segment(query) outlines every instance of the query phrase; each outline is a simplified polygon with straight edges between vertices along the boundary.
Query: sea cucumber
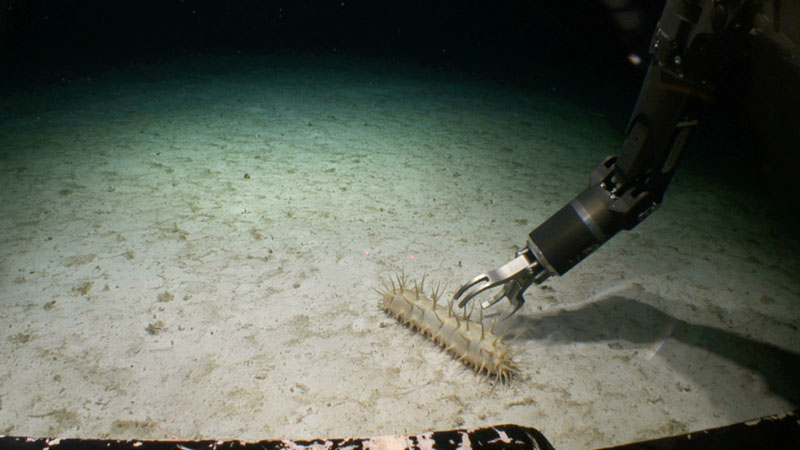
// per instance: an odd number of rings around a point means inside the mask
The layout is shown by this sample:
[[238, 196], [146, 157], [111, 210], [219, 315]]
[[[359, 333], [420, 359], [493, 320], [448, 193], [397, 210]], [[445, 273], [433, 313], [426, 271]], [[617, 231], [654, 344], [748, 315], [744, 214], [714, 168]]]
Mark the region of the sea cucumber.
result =
[[474, 369], [477, 373], [505, 384], [520, 372], [513, 359], [515, 355], [511, 353], [509, 345], [505, 342], [506, 334], [498, 336], [495, 332], [496, 321], [489, 327], [484, 326], [483, 317], [478, 320], [472, 320], [466, 312], [460, 313], [453, 310], [453, 301], [448, 302], [446, 306], [438, 304], [440, 292], [434, 289], [427, 297], [424, 292], [424, 279], [419, 283], [408, 284], [404, 276], [399, 275], [385, 283], [385, 292], [378, 291], [382, 298], [381, 306], [387, 313], [406, 325], [420, 332], [438, 344], [460, 361]]

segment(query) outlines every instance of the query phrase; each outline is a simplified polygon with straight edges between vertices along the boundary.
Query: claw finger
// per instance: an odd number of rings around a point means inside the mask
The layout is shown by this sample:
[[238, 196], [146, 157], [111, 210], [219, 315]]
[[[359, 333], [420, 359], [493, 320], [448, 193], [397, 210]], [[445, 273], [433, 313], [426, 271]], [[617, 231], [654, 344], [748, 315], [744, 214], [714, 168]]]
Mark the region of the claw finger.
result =
[[494, 305], [500, 301], [506, 294], [505, 295], [505, 290], [502, 290], [496, 294], [491, 300], [484, 301], [481, 305], [483, 309], [486, 309]]
[[516, 301], [512, 300], [511, 302], [514, 306], [513, 310], [512, 310], [505, 316], [501, 319], [501, 321], [507, 319], [512, 316], [523, 306], [523, 302], [519, 301]]
[[[488, 282], [488, 276], [484, 274], [480, 274], [474, 278], [469, 282], [463, 285], [453, 296], [453, 300], [457, 299], [461, 296], [467, 291], [476, 285], [482, 282]], [[459, 303], [459, 307], [463, 307], [463, 306], [469, 299], [464, 299]]]
[[477, 289], [470, 293], [463, 299], [459, 302], [458, 307], [462, 308], [473, 298], [483, 292], [495, 286], [495, 284], [490, 283], [486, 283], [486, 284]]

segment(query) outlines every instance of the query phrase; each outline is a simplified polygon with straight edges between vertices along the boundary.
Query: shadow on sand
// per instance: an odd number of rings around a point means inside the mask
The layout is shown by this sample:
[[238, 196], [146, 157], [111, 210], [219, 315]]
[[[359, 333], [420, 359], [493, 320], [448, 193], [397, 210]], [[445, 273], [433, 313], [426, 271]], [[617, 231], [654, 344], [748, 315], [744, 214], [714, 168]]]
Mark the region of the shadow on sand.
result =
[[[676, 318], [640, 300], [641, 294], [632, 297], [618, 294], [584, 305], [580, 309], [530, 316], [517, 316], [514, 328], [523, 330], [518, 340], [538, 340], [563, 343], [580, 342], [626, 341], [637, 344], [652, 344], [654, 348], [668, 336], [688, 346], [689, 350], [681, 353], [666, 348], [677, 346], [664, 345], [659, 354], [673, 367], [704, 385], [714, 385], [720, 376], [719, 370], [712, 369], [702, 355], [716, 355], [762, 376], [771, 391], [789, 401], [796, 407], [800, 405], [800, 356], [771, 344], [757, 341], [722, 329], [693, 323]], [[720, 400], [724, 401], [729, 392], [718, 392]], [[658, 304], [664, 304], [663, 298]]]

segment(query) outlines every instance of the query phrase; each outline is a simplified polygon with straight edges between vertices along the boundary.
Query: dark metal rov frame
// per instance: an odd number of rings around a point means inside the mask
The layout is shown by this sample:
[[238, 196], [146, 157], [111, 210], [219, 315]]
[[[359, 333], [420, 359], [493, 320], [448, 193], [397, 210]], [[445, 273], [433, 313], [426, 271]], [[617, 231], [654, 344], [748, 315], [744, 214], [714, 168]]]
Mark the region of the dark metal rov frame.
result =
[[[500, 425], [469, 430], [463, 429], [433, 432], [419, 435], [363, 438], [299, 440], [267, 440], [256, 442], [245, 442], [232, 440], [166, 441], [36, 438], [0, 436], [0, 450], [190, 450], [211, 449], [274, 450], [555, 450], [549, 441], [536, 429], [515, 425]], [[603, 450], [648, 450], [767, 449], [772, 450], [787, 449], [800, 449], [800, 410], [789, 413], [771, 416], [727, 426], [658, 439], [610, 447]]]

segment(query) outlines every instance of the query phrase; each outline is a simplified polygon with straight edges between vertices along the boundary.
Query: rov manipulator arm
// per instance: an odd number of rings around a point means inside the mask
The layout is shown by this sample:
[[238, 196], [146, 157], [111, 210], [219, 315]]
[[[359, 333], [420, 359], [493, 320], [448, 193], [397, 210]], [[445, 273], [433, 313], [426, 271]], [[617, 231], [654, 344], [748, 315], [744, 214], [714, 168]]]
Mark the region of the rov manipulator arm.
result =
[[634, 108], [619, 156], [609, 156], [592, 171], [588, 187], [528, 235], [527, 244], [519, 249], [511, 261], [495, 270], [477, 276], [455, 293], [454, 298], [462, 308], [478, 294], [493, 288], [502, 288], [493, 298], [482, 303], [484, 309], [507, 297], [514, 307], [509, 316], [514, 313], [524, 304], [523, 292], [533, 283], [540, 284], [551, 276], [564, 274], [621, 230], [631, 230], [659, 206], [693, 129], [698, 125], [701, 108], [711, 97], [711, 76], [729, 47], [727, 37], [741, 27], [742, 1], [706, 0], [667, 0], [650, 45], [651, 62]]

